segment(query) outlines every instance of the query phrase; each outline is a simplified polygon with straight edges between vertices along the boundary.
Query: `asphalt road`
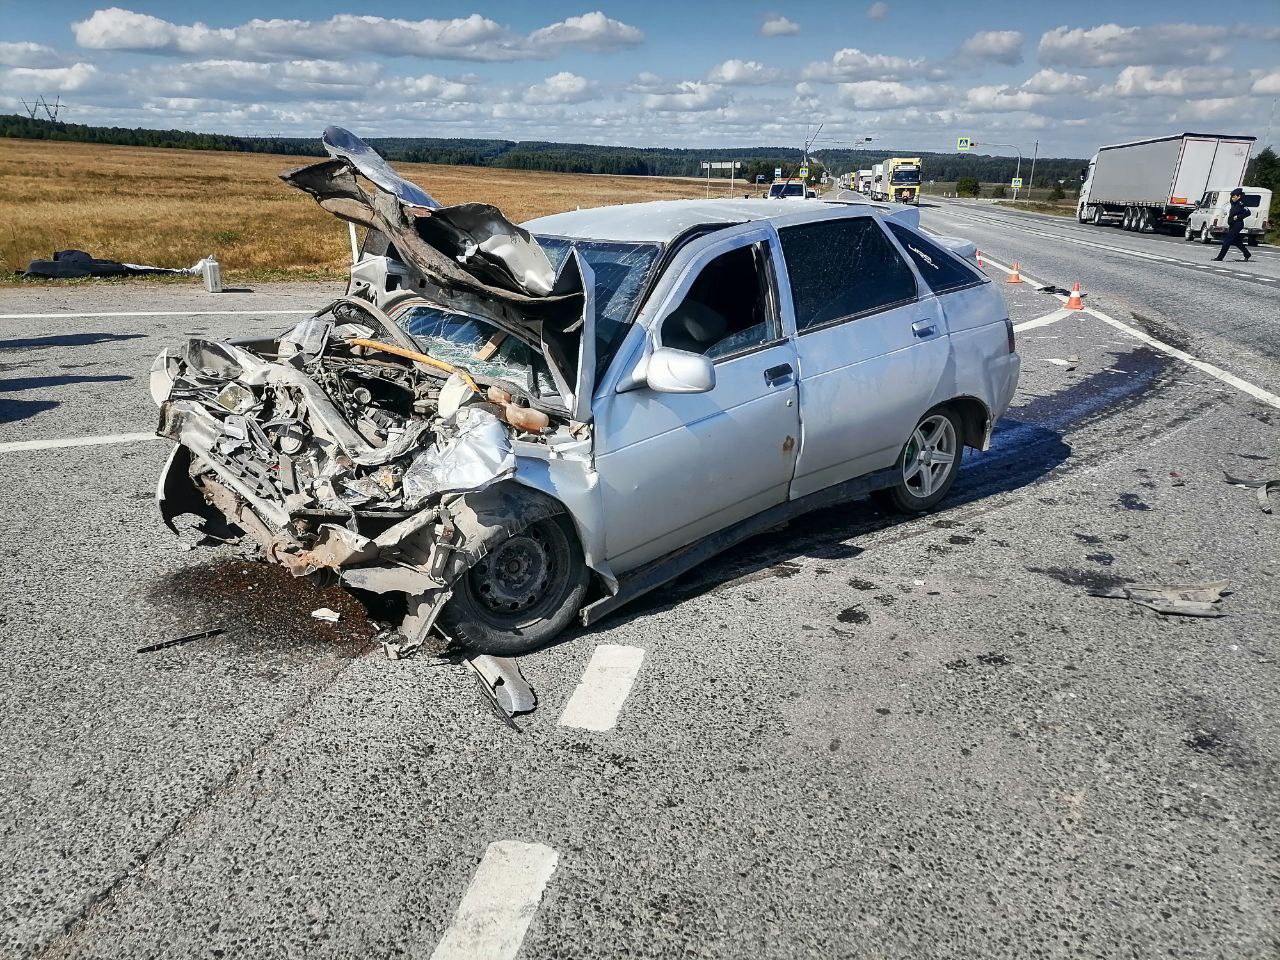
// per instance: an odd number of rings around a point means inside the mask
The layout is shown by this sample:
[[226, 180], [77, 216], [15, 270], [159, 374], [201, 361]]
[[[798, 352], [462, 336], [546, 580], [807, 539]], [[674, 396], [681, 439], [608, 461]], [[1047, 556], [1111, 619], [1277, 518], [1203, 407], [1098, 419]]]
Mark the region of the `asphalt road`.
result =
[[[158, 348], [190, 335], [235, 336], [289, 325], [263, 310], [310, 310], [335, 291], [321, 285], [285, 285], [216, 298], [188, 287], [117, 284], [0, 291], [0, 450], [5, 584], [0, 600], [5, 695], [0, 704], [0, 862], [6, 882], [0, 955], [16, 957], [421, 957], [505, 954], [450, 952], [485, 915], [527, 930], [504, 941], [522, 957], [1274, 957], [1280, 949], [1280, 792], [1277, 788], [1280, 522], [1221, 475], [1277, 476], [1280, 409], [1086, 312], [1022, 330], [1023, 383], [990, 453], [972, 455], [945, 511], [904, 521], [859, 502], [775, 530], [522, 664], [541, 701], [518, 734], [489, 714], [465, 669], [420, 658], [390, 662], [368, 642], [374, 630], [356, 602], [222, 550], [183, 551], [157, 520], [150, 493], [165, 451], [160, 441], [15, 450], [14, 442], [150, 432], [154, 422], [145, 371]], [[994, 259], [1061, 286], [1081, 279], [1093, 308], [1267, 391], [1280, 384], [1280, 293], [1269, 286], [1068, 242], [1068, 230], [959, 203], [922, 209], [927, 228], [973, 238]], [[644, 651], [614, 727], [597, 733], [558, 722], [601, 645]], [[1131, 581], [1218, 580], [1231, 583], [1220, 620], [1166, 616], [1089, 591]], [[1017, 324], [1052, 315], [1061, 303], [991, 267]], [[1105, 243], [1187, 258], [1199, 253], [1103, 230]], [[138, 646], [213, 627], [223, 635], [142, 655]], [[310, 619], [322, 604], [342, 612], [337, 625]], [[169, 316], [67, 316], [152, 310]]]

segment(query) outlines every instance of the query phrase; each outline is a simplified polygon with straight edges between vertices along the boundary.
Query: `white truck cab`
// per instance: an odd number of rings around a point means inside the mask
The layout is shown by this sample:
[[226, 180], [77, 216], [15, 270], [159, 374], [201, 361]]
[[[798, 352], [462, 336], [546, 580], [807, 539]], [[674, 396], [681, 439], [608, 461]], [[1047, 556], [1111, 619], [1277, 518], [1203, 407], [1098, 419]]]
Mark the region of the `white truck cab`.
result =
[[[1207, 244], [1221, 238], [1227, 228], [1227, 219], [1231, 203], [1229, 190], [1207, 191], [1200, 199], [1188, 218], [1184, 236], [1187, 241], [1197, 239]], [[1260, 243], [1270, 225], [1268, 218], [1273, 193], [1267, 188], [1244, 186], [1243, 202], [1249, 212], [1241, 236], [1249, 244], [1255, 246]]]

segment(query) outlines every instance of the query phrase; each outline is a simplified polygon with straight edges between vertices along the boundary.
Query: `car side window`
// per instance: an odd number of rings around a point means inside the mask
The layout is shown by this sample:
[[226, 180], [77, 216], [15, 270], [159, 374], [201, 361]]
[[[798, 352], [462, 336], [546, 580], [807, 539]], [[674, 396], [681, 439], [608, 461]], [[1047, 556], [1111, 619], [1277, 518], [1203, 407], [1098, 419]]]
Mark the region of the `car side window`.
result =
[[681, 302], [662, 322], [658, 337], [662, 346], [705, 355], [713, 359], [724, 358], [781, 339], [782, 331], [775, 300], [771, 261], [766, 243], [755, 243], [718, 255], [704, 266]]
[[790, 281], [797, 327], [800, 332], [837, 321], [851, 319], [912, 301], [917, 297], [916, 281], [909, 267], [873, 218], [855, 217], [809, 223], [780, 229], [779, 234]]
[[914, 262], [925, 283], [936, 295], [979, 284], [985, 279], [959, 259], [925, 238], [899, 224], [888, 222], [886, 226], [898, 240]]

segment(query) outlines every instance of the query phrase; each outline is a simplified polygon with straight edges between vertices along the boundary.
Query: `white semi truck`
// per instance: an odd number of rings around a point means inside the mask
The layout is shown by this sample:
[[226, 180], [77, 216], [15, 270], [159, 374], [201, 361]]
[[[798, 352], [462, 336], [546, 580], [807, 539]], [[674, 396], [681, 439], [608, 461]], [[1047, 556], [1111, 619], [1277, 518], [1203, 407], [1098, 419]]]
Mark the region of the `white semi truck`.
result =
[[870, 195], [873, 183], [873, 171], [870, 169], [863, 169], [856, 172], [855, 188], [858, 193], [866, 195]]
[[873, 164], [870, 189], [868, 194], [874, 199], [880, 199], [882, 194], [885, 180], [885, 164]]
[[1082, 185], [1077, 208], [1077, 220], [1094, 224], [1115, 223], [1127, 230], [1145, 232], [1165, 231], [1183, 233], [1190, 213], [1208, 192], [1228, 190], [1241, 186], [1255, 137], [1186, 133], [1102, 147], [1082, 172]]

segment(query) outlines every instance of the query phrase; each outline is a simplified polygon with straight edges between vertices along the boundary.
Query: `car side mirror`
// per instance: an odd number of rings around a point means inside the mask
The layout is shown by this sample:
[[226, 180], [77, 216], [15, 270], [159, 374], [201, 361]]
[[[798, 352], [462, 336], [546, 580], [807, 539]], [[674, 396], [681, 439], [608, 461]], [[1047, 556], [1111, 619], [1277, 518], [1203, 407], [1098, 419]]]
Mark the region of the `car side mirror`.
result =
[[713, 389], [716, 382], [714, 365], [706, 356], [676, 349], [659, 347], [651, 354], [646, 365], [645, 376], [648, 386], [656, 392], [667, 393], [704, 393]]

